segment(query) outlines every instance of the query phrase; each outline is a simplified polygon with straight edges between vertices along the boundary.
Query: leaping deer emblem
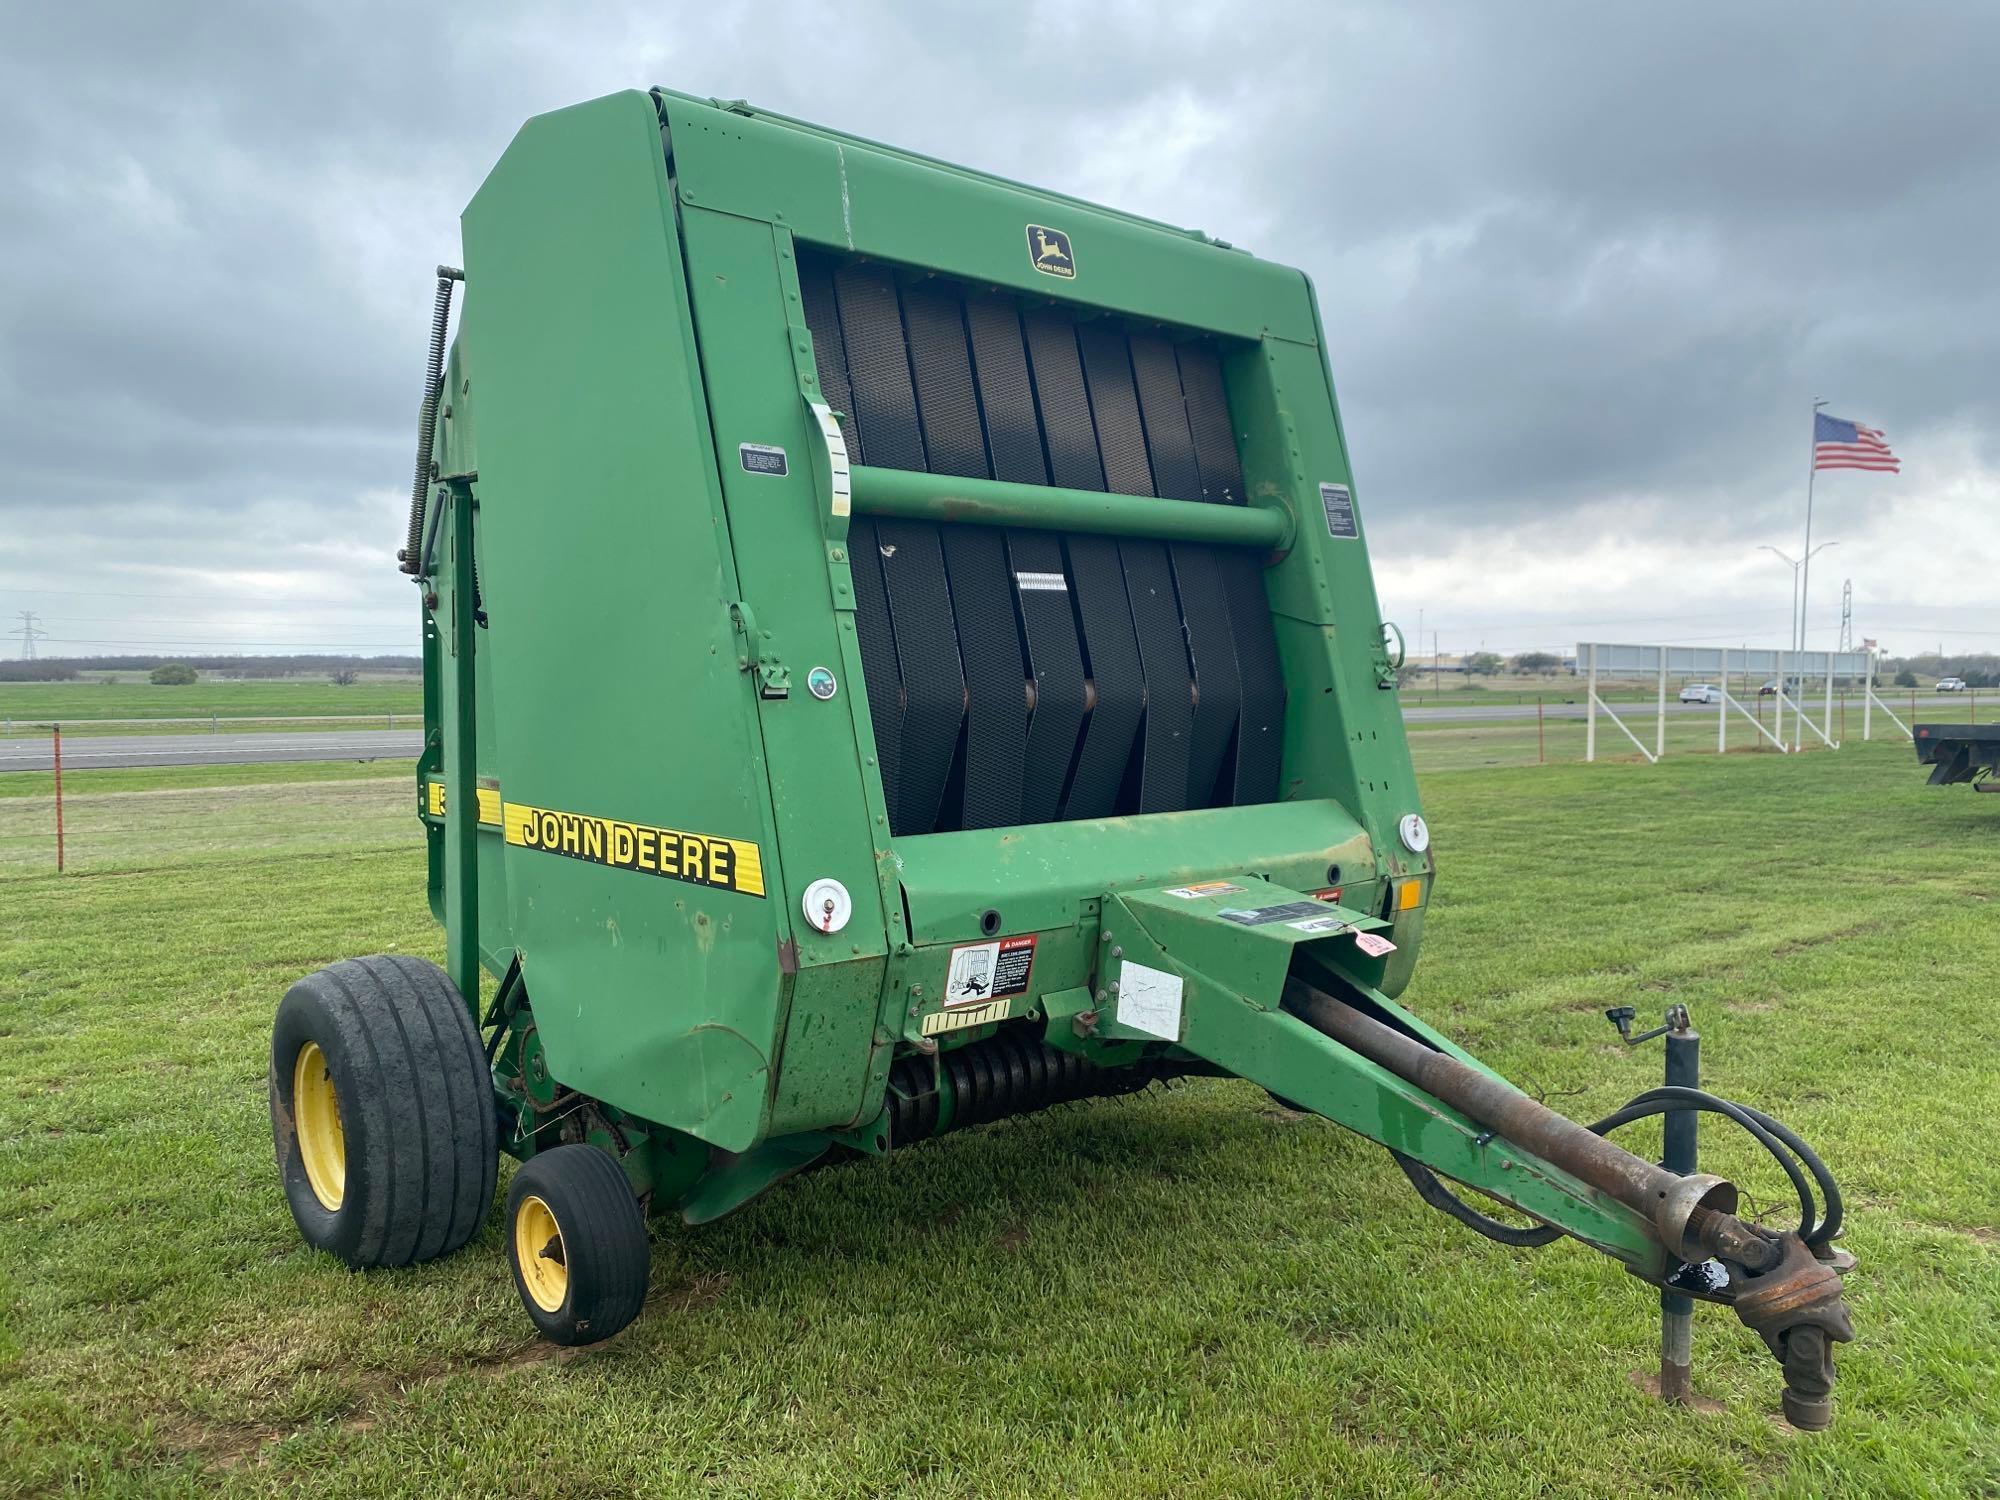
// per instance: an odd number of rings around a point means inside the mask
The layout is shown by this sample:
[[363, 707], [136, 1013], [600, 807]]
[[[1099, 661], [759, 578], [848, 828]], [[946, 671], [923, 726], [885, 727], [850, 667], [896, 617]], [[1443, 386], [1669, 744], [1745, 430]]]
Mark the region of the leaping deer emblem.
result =
[[1052, 260], [1069, 263], [1069, 256], [1060, 245], [1050, 239], [1047, 229], [1037, 227], [1035, 231], [1037, 243], [1037, 261]]

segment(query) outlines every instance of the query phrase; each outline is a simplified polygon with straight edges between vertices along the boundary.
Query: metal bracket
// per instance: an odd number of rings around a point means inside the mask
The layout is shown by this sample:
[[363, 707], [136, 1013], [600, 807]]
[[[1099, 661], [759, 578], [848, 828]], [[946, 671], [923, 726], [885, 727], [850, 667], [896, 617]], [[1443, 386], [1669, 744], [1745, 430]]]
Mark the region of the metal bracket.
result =
[[1667, 1034], [1686, 1032], [1692, 1025], [1686, 1005], [1676, 1004], [1668, 1007], [1665, 1013], [1664, 1024], [1635, 1035], [1631, 1029], [1637, 1010], [1630, 1005], [1608, 1008], [1604, 1014], [1617, 1029], [1626, 1046], [1634, 1046]]
[[775, 653], [770, 632], [758, 630], [752, 609], [747, 602], [738, 601], [730, 605], [731, 620], [739, 639], [738, 670], [755, 673], [759, 696], [766, 699], [788, 699], [790, 689], [789, 672]]

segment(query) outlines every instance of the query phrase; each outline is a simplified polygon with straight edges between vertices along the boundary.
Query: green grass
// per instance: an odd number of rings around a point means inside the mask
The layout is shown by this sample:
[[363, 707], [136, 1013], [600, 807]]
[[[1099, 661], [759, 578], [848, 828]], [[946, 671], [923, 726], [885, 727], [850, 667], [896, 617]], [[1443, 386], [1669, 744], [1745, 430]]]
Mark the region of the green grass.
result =
[[[1419, 1204], [1383, 1151], [1237, 1083], [1213, 1082], [1016, 1121], [785, 1184], [738, 1215], [701, 1231], [659, 1225], [647, 1314], [610, 1345], [568, 1357], [532, 1340], [505, 1273], [497, 1221], [461, 1255], [415, 1270], [354, 1275], [300, 1246], [274, 1179], [264, 1098], [268, 1017], [288, 981], [339, 956], [390, 949], [440, 955], [402, 777], [397, 825], [149, 872], [19, 876], [0, 888], [0, 1265], [0, 1493], [932, 1495], [1992, 1495], [2000, 1488], [2000, 1181], [1987, 1118], [2000, 1094], [1998, 805], [1963, 788], [1927, 790], [1905, 744], [1824, 756], [1684, 756], [1663, 763], [1429, 775], [1424, 786], [1442, 868], [1411, 1003], [1514, 1078], [1587, 1119], [1658, 1080], [1659, 1052], [1617, 1047], [1602, 1008], [1689, 1003], [1705, 1038], [1706, 1082], [1776, 1112], [1822, 1148], [1848, 1189], [1857, 1342], [1844, 1348], [1836, 1429], [1808, 1438], [1774, 1425], [1778, 1368], [1721, 1309], [1697, 1314], [1696, 1386], [1725, 1405], [1711, 1415], [1660, 1409], [1627, 1379], [1656, 1358], [1656, 1298], [1606, 1260], [1570, 1243], [1524, 1254], [1482, 1242]], [[1716, 1129], [1704, 1158], [1774, 1205], [1783, 1180]], [[175, 793], [128, 796], [122, 833], [149, 863], [147, 819], [186, 827]], [[297, 799], [354, 795], [360, 783], [265, 787]]]
[[[407, 786], [413, 784], [415, 760], [384, 759], [372, 761], [340, 760], [64, 770], [65, 799], [77, 793], [124, 792], [373, 779], [397, 779]], [[0, 801], [17, 798], [52, 798], [52, 777], [48, 771], [0, 772]]]
[[[231, 682], [204, 680], [184, 687], [157, 687], [144, 682], [0, 683], [0, 719], [13, 720], [15, 734], [29, 732], [27, 726], [59, 721], [67, 731], [92, 719], [218, 718], [251, 720], [285, 716], [422, 714], [421, 680], [413, 675], [396, 678], [366, 678], [345, 687], [320, 680], [266, 680]], [[143, 726], [130, 726], [120, 732], [143, 733]]]
[[[312, 782], [273, 778], [257, 784], [168, 787], [148, 791], [76, 792], [64, 787], [66, 868], [80, 875], [235, 864], [284, 856], [400, 849], [410, 845], [417, 815], [412, 777], [372, 764], [359, 769], [374, 774]], [[0, 882], [53, 870], [53, 797], [0, 798]]]

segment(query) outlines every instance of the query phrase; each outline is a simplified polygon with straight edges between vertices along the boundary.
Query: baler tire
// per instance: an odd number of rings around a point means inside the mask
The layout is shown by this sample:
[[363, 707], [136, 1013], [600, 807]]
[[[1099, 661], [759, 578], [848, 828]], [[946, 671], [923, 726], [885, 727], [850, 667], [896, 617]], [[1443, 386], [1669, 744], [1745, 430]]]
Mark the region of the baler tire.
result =
[[506, 1241], [510, 1266], [524, 1309], [546, 1339], [567, 1347], [607, 1340], [632, 1322], [642, 1309], [649, 1279], [651, 1250], [643, 1213], [622, 1167], [609, 1152], [587, 1144], [566, 1144], [531, 1157], [515, 1175], [508, 1193]]
[[404, 1265], [436, 1259], [461, 1247], [478, 1231], [493, 1203], [498, 1163], [498, 1133], [491, 1078], [469, 1009], [451, 981], [434, 963], [408, 955], [381, 955], [332, 964], [295, 982], [280, 1003], [273, 1028], [269, 1089], [275, 1153], [289, 1206], [303, 1239], [355, 1269]]

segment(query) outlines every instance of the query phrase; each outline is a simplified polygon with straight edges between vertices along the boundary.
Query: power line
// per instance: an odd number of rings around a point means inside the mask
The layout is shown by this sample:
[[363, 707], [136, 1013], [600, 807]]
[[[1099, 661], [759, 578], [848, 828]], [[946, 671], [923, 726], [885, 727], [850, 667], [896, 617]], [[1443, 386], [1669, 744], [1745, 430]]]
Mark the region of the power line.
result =
[[38, 639], [48, 639], [46, 632], [39, 627], [37, 613], [31, 610], [23, 610], [18, 613], [23, 624], [10, 632], [23, 637], [22, 658], [31, 661], [37, 659], [36, 643]]

